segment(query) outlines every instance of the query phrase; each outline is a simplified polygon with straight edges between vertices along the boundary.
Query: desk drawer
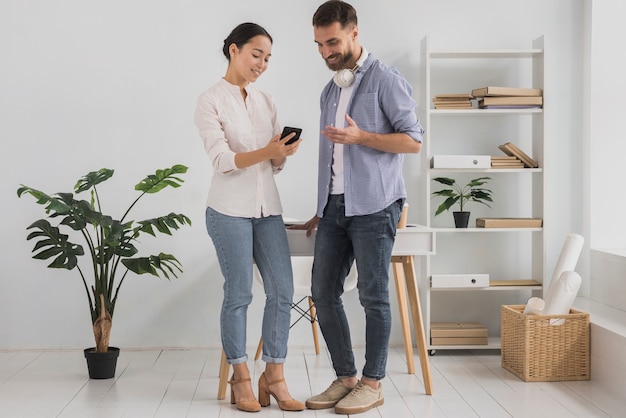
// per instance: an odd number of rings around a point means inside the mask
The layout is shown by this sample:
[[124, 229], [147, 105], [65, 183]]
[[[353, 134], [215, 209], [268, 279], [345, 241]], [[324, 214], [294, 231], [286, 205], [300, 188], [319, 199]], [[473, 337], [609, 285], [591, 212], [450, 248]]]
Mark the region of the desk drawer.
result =
[[444, 274], [440, 275], [431, 275], [431, 288], [480, 288], [489, 287], [489, 274]]
[[435, 235], [433, 231], [424, 227], [416, 226], [407, 226], [406, 228], [398, 229], [397, 230], [395, 242], [392, 254], [397, 256], [408, 255], [418, 255], [435, 254]]

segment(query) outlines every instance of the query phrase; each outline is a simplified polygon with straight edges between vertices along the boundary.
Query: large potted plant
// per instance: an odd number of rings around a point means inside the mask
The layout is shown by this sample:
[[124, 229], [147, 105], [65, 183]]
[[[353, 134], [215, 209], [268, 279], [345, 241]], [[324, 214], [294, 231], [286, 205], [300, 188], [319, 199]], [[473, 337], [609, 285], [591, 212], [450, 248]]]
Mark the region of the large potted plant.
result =
[[487, 183], [490, 177], [482, 177], [470, 180], [466, 185], [462, 186], [456, 183], [455, 179], [444, 177], [437, 177], [432, 180], [450, 187], [450, 188], [440, 190], [432, 192], [432, 196], [444, 197], [445, 199], [436, 210], [435, 215], [436, 216], [449, 209], [457, 203], [459, 206], [459, 211], [454, 211], [453, 214], [456, 228], [467, 228], [469, 220], [470, 212], [464, 210], [465, 206], [468, 202], [476, 202], [491, 207], [487, 202], [493, 202], [491, 195], [492, 191], [488, 189], [481, 187]]
[[[80, 178], [74, 187], [74, 193], [57, 193], [50, 195], [22, 184], [17, 191], [18, 197], [28, 194], [32, 195], [38, 204], [44, 205], [49, 218], [36, 220], [26, 229], [31, 231], [27, 236], [27, 240], [36, 240], [33, 250], [33, 258], [43, 260], [53, 259], [47, 267], [77, 270], [86, 293], [96, 346], [85, 350], [90, 378], [109, 378], [114, 376], [119, 348], [109, 346], [112, 321], [121, 286], [129, 271], [138, 274], [151, 274], [158, 277], [177, 277], [177, 272], [182, 272], [182, 265], [173, 255], [164, 253], [141, 257], [135, 255], [139, 252], [135, 245], [139, 236], [146, 233], [156, 237], [156, 232], [168, 235], [185, 224], [191, 225], [190, 219], [185, 215], [172, 213], [154, 218], [138, 221], [126, 219], [131, 210], [144, 195], [156, 193], [168, 187], [179, 188], [184, 181], [178, 176], [187, 172], [187, 166], [175, 165], [171, 168], [159, 169], [136, 184], [135, 189], [140, 193], [118, 220], [102, 212], [101, 199], [96, 186], [112, 177], [115, 171], [105, 168], [91, 172]], [[89, 200], [79, 200], [78, 193], [90, 191]], [[78, 259], [87, 254], [89, 267], [80, 264]], [[86, 246], [69, 241], [81, 237]], [[48, 219], [55, 220], [53, 225]]]

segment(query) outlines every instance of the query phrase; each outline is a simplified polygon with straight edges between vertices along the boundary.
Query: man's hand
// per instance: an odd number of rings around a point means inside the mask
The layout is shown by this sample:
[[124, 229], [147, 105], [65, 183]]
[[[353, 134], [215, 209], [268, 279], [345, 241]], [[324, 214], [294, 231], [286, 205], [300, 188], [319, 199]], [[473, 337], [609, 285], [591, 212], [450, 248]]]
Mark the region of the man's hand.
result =
[[306, 230], [306, 236], [309, 237], [314, 229], [316, 229], [319, 222], [319, 218], [316, 214], [315, 216], [310, 219], [310, 220], [303, 224], [295, 224], [287, 227], [287, 229], [300, 230]]
[[331, 126], [326, 126], [322, 132], [328, 139], [334, 143], [345, 144], [361, 144], [363, 140], [362, 132], [354, 120], [347, 114], [345, 116], [348, 126], [344, 128], [338, 128]]
[[420, 152], [422, 143], [414, 140], [408, 135], [404, 133], [394, 133], [382, 134], [364, 131], [360, 129], [356, 123], [347, 113], [345, 116], [348, 126], [344, 128], [338, 128], [331, 126], [327, 126], [320, 132], [333, 143], [349, 145], [355, 145], [366, 146], [370, 148], [385, 152], [394, 153], [416, 153]]

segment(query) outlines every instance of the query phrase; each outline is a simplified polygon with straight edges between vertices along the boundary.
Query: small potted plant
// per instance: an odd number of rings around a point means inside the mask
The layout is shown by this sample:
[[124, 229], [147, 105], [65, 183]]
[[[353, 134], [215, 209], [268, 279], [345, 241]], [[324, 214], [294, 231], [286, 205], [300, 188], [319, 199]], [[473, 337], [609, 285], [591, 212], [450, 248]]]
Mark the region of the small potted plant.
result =
[[488, 189], [481, 187], [487, 183], [490, 177], [482, 177], [470, 180], [465, 186], [461, 186], [456, 183], [455, 179], [444, 177], [437, 177], [432, 180], [451, 188], [439, 190], [432, 193], [433, 196], [440, 196], [446, 199], [440, 204], [435, 213], [436, 216], [450, 209], [453, 205], [458, 204], [460, 209], [453, 212], [456, 228], [467, 228], [469, 220], [470, 212], [464, 210], [466, 204], [470, 202], [477, 202], [490, 207], [487, 202], [493, 202], [491, 195], [492, 191]]
[[[155, 232], [169, 235], [183, 225], [191, 225], [190, 219], [186, 215], [173, 213], [140, 221], [128, 220], [127, 215], [143, 196], [156, 193], [168, 187], [177, 188], [184, 182], [179, 176], [187, 171], [187, 166], [175, 165], [170, 168], [159, 170], [143, 179], [134, 188], [141, 193], [130, 205], [119, 220], [102, 213], [100, 196], [96, 186], [112, 177], [114, 170], [104, 168], [87, 174], [74, 185], [74, 193], [56, 193], [51, 195], [24, 185], [17, 190], [18, 197], [28, 194], [32, 195], [38, 204], [44, 205], [48, 218], [35, 221], [27, 229], [31, 231], [27, 236], [28, 240], [34, 239], [33, 258], [43, 260], [53, 259], [48, 267], [78, 271], [86, 293], [96, 346], [84, 350], [91, 378], [114, 378], [116, 362], [120, 351], [117, 347], [109, 347], [112, 319], [122, 283], [129, 271], [139, 274], [148, 273], [158, 277], [177, 277], [177, 272], [182, 272], [181, 264], [173, 255], [164, 253], [143, 257], [135, 257], [138, 251], [135, 245], [139, 236], [146, 233], [155, 236]], [[80, 200], [75, 196], [84, 191], [90, 191], [90, 200]], [[79, 259], [87, 253], [90, 261], [89, 266], [79, 264]], [[70, 241], [81, 236], [86, 247]], [[48, 219], [56, 221], [53, 225]]]

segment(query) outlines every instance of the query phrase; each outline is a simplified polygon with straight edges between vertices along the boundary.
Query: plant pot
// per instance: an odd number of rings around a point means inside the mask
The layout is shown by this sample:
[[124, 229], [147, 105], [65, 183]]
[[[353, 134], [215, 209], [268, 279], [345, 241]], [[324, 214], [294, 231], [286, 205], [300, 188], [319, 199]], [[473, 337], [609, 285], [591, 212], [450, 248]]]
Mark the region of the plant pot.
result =
[[84, 349], [84, 354], [87, 362], [89, 377], [92, 379], [104, 379], [113, 378], [115, 374], [117, 359], [119, 355], [119, 348], [115, 347], [109, 347], [107, 353], [99, 353], [95, 351], [95, 347]]
[[453, 215], [456, 228], [467, 228], [469, 223], [470, 212], [464, 212], [466, 211], [461, 212], [455, 211], [457, 212], [453, 212]]

